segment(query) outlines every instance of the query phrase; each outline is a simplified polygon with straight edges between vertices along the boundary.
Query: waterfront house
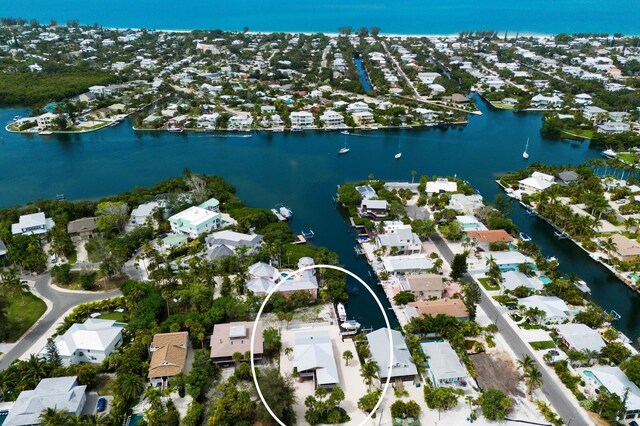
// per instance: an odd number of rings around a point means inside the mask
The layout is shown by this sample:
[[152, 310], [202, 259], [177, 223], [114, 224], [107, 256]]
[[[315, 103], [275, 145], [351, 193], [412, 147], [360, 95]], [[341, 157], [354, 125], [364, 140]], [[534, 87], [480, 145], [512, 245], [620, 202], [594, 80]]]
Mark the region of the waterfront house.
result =
[[477, 247], [485, 251], [489, 251], [489, 245], [492, 243], [501, 242], [505, 243], [510, 244], [515, 240], [509, 233], [501, 229], [496, 230], [471, 230], [466, 232], [468, 237], [474, 242], [476, 243]]
[[87, 239], [92, 237], [97, 228], [97, 217], [88, 217], [75, 220], [68, 222], [67, 227], [67, 232], [71, 238], [76, 239]]
[[475, 216], [469, 215], [462, 215], [460, 216], [456, 216], [456, 220], [460, 225], [463, 231], [480, 230], [486, 230], [486, 228]]
[[517, 304], [524, 306], [525, 310], [536, 308], [544, 312], [546, 316], [539, 321], [542, 323], [559, 323], [568, 320], [570, 317], [570, 310], [563, 300], [555, 296], [545, 296], [536, 295], [525, 298], [519, 299]]
[[590, 350], [598, 353], [606, 346], [605, 342], [597, 331], [584, 324], [574, 323], [569, 324], [561, 324], [553, 327], [566, 346], [571, 350], [580, 351]]
[[442, 298], [444, 291], [444, 279], [442, 275], [436, 274], [408, 274], [400, 281], [402, 290], [407, 291], [413, 294], [417, 300], [439, 299]]
[[161, 240], [161, 245], [164, 250], [171, 250], [172, 248], [179, 247], [186, 243], [188, 240], [188, 236], [181, 234], [169, 234]]
[[338, 369], [334, 353], [333, 343], [329, 334], [327, 331], [312, 331], [310, 332], [298, 332], [294, 334], [293, 361], [293, 365], [298, 374], [301, 379], [309, 379], [313, 380], [314, 388], [321, 387], [331, 389], [339, 384], [339, 378]]
[[[233, 322], [214, 325], [213, 331], [210, 342], [211, 346], [211, 359], [215, 364], [226, 365], [230, 365], [234, 363], [233, 356], [237, 352], [243, 355], [251, 350], [251, 338], [254, 322]], [[259, 320], [254, 333], [255, 335], [253, 351], [254, 362], [258, 362], [262, 359], [264, 352], [263, 323]]]
[[192, 238], [196, 238], [203, 234], [222, 227], [222, 221], [220, 213], [202, 208], [198, 206], [193, 206], [170, 217], [169, 221], [173, 232], [185, 234]]
[[453, 181], [450, 181], [446, 178], [438, 178], [434, 181], [428, 181], [426, 184], [426, 190], [427, 194], [441, 193], [450, 192], [457, 192], [457, 182]]
[[[640, 414], [640, 388], [627, 377], [619, 367], [611, 366], [593, 366], [584, 372], [596, 389], [603, 387], [610, 393], [618, 395], [621, 400], [625, 401], [626, 405], [625, 420], [636, 419]], [[590, 374], [586, 374], [588, 370]]]
[[59, 115], [57, 114], [49, 112], [48, 112], [43, 114], [36, 117], [37, 126], [39, 130], [44, 130], [49, 128], [52, 127], [53, 121], [59, 117]]
[[532, 107], [537, 108], [562, 107], [563, 101], [558, 95], [547, 96], [540, 94], [536, 94], [538, 95], [533, 96], [530, 103]]
[[[54, 343], [60, 356], [63, 366], [68, 366], [72, 364], [87, 363], [100, 364], [117, 348], [122, 344], [123, 340], [122, 334], [123, 330], [123, 325], [113, 320], [105, 320], [93, 318], [89, 318], [82, 324], [75, 323], [63, 334], [58, 336], [54, 339]], [[39, 355], [43, 357], [47, 356], [47, 348], [45, 347], [40, 351]]]
[[[268, 294], [272, 291], [277, 292], [285, 297], [289, 297], [294, 293], [299, 291], [308, 292], [314, 300], [317, 298], [318, 286], [315, 270], [307, 270], [293, 276], [285, 280], [279, 270], [272, 266], [262, 262], [258, 262], [250, 266], [248, 270], [250, 280], [246, 284], [247, 289], [257, 296], [263, 296]], [[314, 264], [313, 258], [303, 257], [298, 262], [298, 269]]]
[[219, 117], [219, 113], [206, 113], [208, 114], [203, 114], [197, 117], [196, 121], [196, 125], [198, 128], [202, 128], [215, 129]]
[[205, 242], [207, 250], [207, 257], [212, 260], [229, 255], [235, 254], [237, 249], [246, 248], [248, 255], [257, 252], [262, 245], [263, 236], [256, 234], [245, 234], [227, 230], [212, 233], [212, 234], [206, 237]]
[[530, 193], [534, 193], [541, 192], [547, 189], [555, 183], [555, 179], [554, 176], [539, 172], [535, 171], [530, 177], [523, 179], [519, 181], [519, 189], [524, 192]]
[[616, 247], [612, 250], [612, 254], [619, 259], [623, 261], [631, 261], [640, 256], [640, 244], [636, 240], [632, 239], [620, 234], [615, 234], [610, 236]]
[[483, 199], [481, 195], [477, 194], [470, 195], [458, 194], [452, 194], [450, 197], [448, 208], [461, 212], [466, 215], [472, 215], [478, 209], [484, 206]]
[[10, 409], [8, 415], [4, 419], [3, 426], [15, 426], [38, 425], [42, 423], [41, 417], [42, 412], [50, 408], [62, 412], [66, 415], [79, 416], [83, 411], [86, 401], [86, 385], [79, 385], [77, 376], [62, 376], [64, 377], [49, 378], [41, 379], [35, 389], [22, 391]]
[[408, 316], [411, 317], [421, 318], [427, 316], [435, 317], [442, 314], [442, 315], [451, 316], [461, 320], [468, 320], [468, 312], [462, 300], [458, 299], [440, 299], [442, 300], [422, 301], [417, 301], [408, 303], [406, 310]]
[[409, 226], [405, 228], [398, 228], [383, 234], [378, 234], [375, 241], [376, 249], [382, 249], [385, 253], [402, 255], [415, 254], [420, 253], [422, 249], [422, 243], [418, 235], [412, 232], [411, 228]]
[[610, 134], [617, 134], [626, 132], [630, 132], [631, 128], [629, 124], [624, 122], [611, 122], [607, 122], [597, 125], [597, 132], [601, 133]]
[[558, 184], [565, 185], [565, 186], [578, 181], [579, 177], [578, 177], [577, 173], [571, 170], [567, 170], [559, 173], [556, 176]]
[[368, 124], [370, 124], [374, 122], [374, 117], [372, 113], [368, 111], [362, 111], [360, 112], [356, 112], [352, 113], [352, 117], [356, 125], [361, 126]]
[[43, 212], [36, 213], [20, 216], [18, 223], [11, 224], [12, 235], [37, 235], [46, 233], [56, 225], [52, 218], [46, 218]]
[[[368, 104], [364, 102], [360, 101], [358, 101], [348, 105], [346, 108], [346, 111], [353, 114], [365, 112], [370, 112], [371, 110]], [[334, 106], [336, 106], [335, 104], [334, 102]]]
[[529, 277], [523, 273], [518, 271], [507, 271], [502, 274], [503, 281], [502, 286], [507, 290], [511, 291], [519, 287], [524, 287], [528, 288], [532, 290], [541, 290], [544, 288], [544, 284], [536, 277]]
[[455, 352], [448, 341], [430, 341], [421, 343], [421, 348], [427, 359], [426, 361], [428, 370], [429, 377], [434, 387], [451, 386], [466, 386], [466, 383], [469, 378], [469, 374], [466, 368], [459, 358], [456, 352]]
[[466, 105], [470, 103], [470, 99], [467, 97], [463, 95], [458, 93], [454, 93], [449, 97], [445, 100], [449, 100], [454, 103], [461, 105]]
[[343, 115], [335, 111], [331, 110], [327, 110], [320, 116], [320, 120], [323, 123], [324, 127], [341, 127], [345, 124]]
[[535, 268], [535, 264], [533, 259], [517, 251], [489, 251], [482, 253], [482, 260], [480, 266], [480, 270], [488, 270], [486, 264], [489, 258], [493, 258], [493, 260], [499, 267], [503, 273], [510, 271], [517, 271], [520, 264], [528, 264]]
[[189, 346], [189, 332], [160, 333], [155, 335], [149, 349], [151, 355], [151, 359], [149, 365], [148, 377], [152, 386], [164, 389], [168, 384], [170, 378], [184, 372]]
[[371, 199], [376, 197], [377, 195], [375, 190], [369, 185], [362, 185], [360, 186], [356, 186], [355, 189], [359, 192], [362, 197], [363, 200]]
[[389, 354], [390, 346], [392, 350], [392, 362], [390, 376], [392, 385], [395, 386], [404, 383], [409, 384], [413, 384], [417, 377], [417, 369], [412, 360], [411, 354], [407, 346], [401, 333], [396, 330], [391, 330], [392, 341], [390, 345], [387, 328], [382, 328], [365, 335], [369, 344], [371, 355], [379, 367], [378, 374], [381, 387], [384, 383], [389, 375]]
[[155, 201], [151, 201], [140, 205], [132, 210], [130, 217], [129, 225], [134, 226], [141, 226], [146, 224], [147, 220], [151, 220], [153, 214], [156, 210], [162, 208], [161, 204]]
[[414, 254], [410, 255], [384, 256], [381, 258], [384, 270], [390, 274], [401, 274], [425, 272], [429, 270], [433, 267], [433, 262], [426, 254]]
[[252, 115], [244, 114], [234, 116], [230, 117], [227, 124], [227, 130], [247, 130], [251, 129], [253, 122], [253, 118], [250, 116]]
[[378, 219], [386, 217], [388, 214], [388, 202], [385, 200], [378, 200], [367, 198], [362, 200], [359, 210], [359, 214], [364, 217], [368, 216], [374, 219]]
[[295, 111], [291, 112], [289, 117], [291, 122], [291, 127], [306, 128], [314, 126], [315, 123], [313, 113], [306, 111]]

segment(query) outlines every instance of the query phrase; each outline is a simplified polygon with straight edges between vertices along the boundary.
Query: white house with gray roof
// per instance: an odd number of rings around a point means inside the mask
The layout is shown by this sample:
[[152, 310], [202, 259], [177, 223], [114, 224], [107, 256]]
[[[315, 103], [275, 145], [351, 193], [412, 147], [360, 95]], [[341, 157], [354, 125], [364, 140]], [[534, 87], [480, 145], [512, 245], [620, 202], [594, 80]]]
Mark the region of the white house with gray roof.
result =
[[598, 332], [584, 324], [577, 323], [573, 324], [562, 324], [554, 326], [559, 336], [570, 350], [582, 351], [587, 350], [598, 352], [607, 345]]
[[313, 331], [311, 332], [299, 332], [294, 334], [293, 363], [294, 367], [303, 379], [308, 378], [312, 379], [314, 383], [314, 388], [321, 387], [328, 388], [332, 388], [339, 384], [339, 376], [336, 361], [334, 356], [333, 343], [327, 331]]
[[86, 386], [78, 383], [77, 376], [62, 377], [42, 379], [34, 390], [30, 390], [22, 391], [11, 408], [8, 415], [5, 419], [3, 426], [16, 426], [37, 425], [41, 424], [40, 417], [42, 412], [48, 408], [53, 408], [58, 411], [62, 411], [69, 415], [80, 415], [86, 402]]
[[396, 228], [386, 233], [376, 235], [376, 248], [380, 249], [384, 248], [389, 253], [395, 250], [395, 254], [416, 254], [421, 252], [422, 248], [422, 243], [418, 235], [412, 232], [410, 226], [400, 228]]
[[11, 227], [13, 235], [34, 235], [43, 234], [49, 231], [56, 225], [52, 218], [46, 218], [43, 212], [36, 213], [25, 215], [21, 215], [18, 223], [14, 223]]
[[640, 414], [640, 388], [629, 379], [619, 367], [609, 366], [593, 366], [584, 371], [583, 373], [597, 389], [602, 386], [606, 388], [608, 392], [616, 394], [623, 400], [626, 393], [626, 411], [625, 418], [626, 420], [637, 418]]
[[[392, 341], [391, 343], [393, 364], [391, 366], [391, 383], [395, 385], [397, 381], [413, 383], [417, 376], [417, 369], [412, 360], [411, 354], [407, 346], [401, 333], [395, 330], [391, 330]], [[383, 385], [389, 375], [389, 352], [390, 348], [387, 328], [381, 328], [366, 335], [372, 356], [379, 367], [378, 375], [380, 380], [380, 384]]]
[[465, 386], [470, 374], [460, 360], [456, 352], [454, 351], [449, 342], [445, 341], [438, 342], [434, 341], [421, 343], [421, 348], [427, 359], [428, 373], [432, 383], [435, 387], [459, 385]]
[[246, 247], [248, 253], [253, 253], [259, 250], [262, 245], [263, 236], [256, 234], [246, 234], [228, 230], [211, 233], [205, 240], [207, 251], [207, 256], [210, 260], [234, 254], [238, 248]]
[[[72, 364], [77, 364], [82, 362], [99, 364], [113, 352], [117, 348], [122, 344], [123, 340], [122, 334], [123, 330], [123, 324], [117, 323], [113, 320], [106, 320], [91, 318], [80, 324], [74, 324], [62, 335], [56, 337], [54, 341], [64, 366], [68, 366]], [[39, 356], [46, 356], [46, 347], [39, 352]]]

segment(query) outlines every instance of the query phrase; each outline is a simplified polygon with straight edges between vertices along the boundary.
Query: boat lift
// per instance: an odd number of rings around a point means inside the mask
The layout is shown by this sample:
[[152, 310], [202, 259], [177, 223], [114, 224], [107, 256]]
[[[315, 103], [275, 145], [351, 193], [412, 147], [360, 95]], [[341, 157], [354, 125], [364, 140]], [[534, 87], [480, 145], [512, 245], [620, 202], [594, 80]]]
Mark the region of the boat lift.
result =
[[608, 314], [612, 317], [612, 320], [610, 321], [615, 321], [620, 319], [622, 317], [616, 311], [612, 309]]

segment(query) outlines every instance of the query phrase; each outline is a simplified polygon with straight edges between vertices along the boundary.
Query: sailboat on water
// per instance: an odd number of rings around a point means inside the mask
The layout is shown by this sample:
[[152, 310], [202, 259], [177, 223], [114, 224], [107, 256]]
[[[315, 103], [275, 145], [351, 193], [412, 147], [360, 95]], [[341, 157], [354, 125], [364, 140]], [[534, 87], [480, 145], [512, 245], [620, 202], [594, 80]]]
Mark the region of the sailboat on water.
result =
[[400, 140], [399, 138], [398, 147], [398, 153], [395, 154], [394, 158], [396, 159], [400, 159], [402, 155], [402, 153], [400, 149]]
[[529, 139], [528, 137], [526, 144], [524, 152], [523, 152], [522, 156], [524, 159], [528, 159], [529, 158], [528, 149]]
[[348, 153], [350, 150], [351, 149], [347, 147], [347, 143], [346, 140], [347, 134], [344, 134], [344, 147], [339, 150], [338, 153], [339, 155]]

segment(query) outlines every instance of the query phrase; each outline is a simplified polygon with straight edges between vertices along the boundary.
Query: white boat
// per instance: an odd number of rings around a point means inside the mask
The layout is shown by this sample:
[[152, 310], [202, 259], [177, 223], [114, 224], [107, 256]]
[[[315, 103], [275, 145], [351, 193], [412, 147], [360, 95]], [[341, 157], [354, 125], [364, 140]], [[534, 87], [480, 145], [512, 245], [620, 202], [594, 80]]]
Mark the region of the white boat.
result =
[[[275, 212], [276, 216], [281, 220], [291, 220], [293, 214], [292, 210], [287, 207], [283, 205], [277, 205], [275, 209], [277, 211]], [[281, 216], [284, 219], [280, 219]]]
[[546, 258], [546, 261], [550, 263], [550, 262], [554, 262], [558, 264], [559, 266], [559, 262], [558, 260], [555, 256], [551, 256]]
[[302, 130], [302, 128], [297, 126], [293, 126], [295, 127], [291, 127], [291, 131], [294, 132], [301, 132]]
[[171, 126], [166, 129], [170, 132], [182, 132], [183, 130], [182, 128], [175, 126]]
[[398, 153], [393, 157], [396, 159], [400, 159], [402, 155], [402, 153]]
[[243, 135], [243, 138], [251, 138], [254, 136], [251, 134], [246, 134], [248, 135]]
[[54, 133], [51, 131], [41, 131], [37, 133], [39, 133], [39, 135], [51, 135]]
[[590, 289], [585, 281], [581, 280], [579, 280], [575, 285], [578, 289], [584, 293], [590, 294], [591, 293], [591, 289]]
[[344, 130], [344, 131], [339, 132], [344, 135], [350, 135], [350, 132], [348, 130]]
[[339, 320], [342, 322], [344, 322], [347, 320], [347, 316], [345, 307], [342, 303], [338, 303], [336, 307]]
[[21, 117], [19, 115], [15, 115], [17, 116], [14, 116], [13, 121], [17, 121], [20, 120]]
[[273, 208], [275, 209], [271, 209], [271, 212], [276, 216], [279, 221], [286, 221], [286, 218], [280, 214], [280, 213], [277, 209]]
[[349, 148], [345, 147], [341, 148], [338, 152], [338, 154], [345, 154], [349, 152], [350, 150]]
[[284, 128], [282, 127], [276, 127], [271, 130], [274, 132], [284, 132]]
[[615, 158], [617, 154], [616, 153], [616, 152], [611, 149], [607, 149], [602, 152], [602, 155], [607, 158]]
[[520, 232], [519, 235], [522, 241], [527, 242], [532, 241], [531, 237], [529, 237], [526, 233], [522, 232]]
[[344, 329], [346, 331], [356, 331], [360, 328], [361, 324], [354, 320], [349, 320], [340, 324], [340, 327]]
[[522, 155], [524, 159], [528, 159], [529, 158], [528, 149], [529, 139], [528, 137], [526, 144], [525, 149]]

